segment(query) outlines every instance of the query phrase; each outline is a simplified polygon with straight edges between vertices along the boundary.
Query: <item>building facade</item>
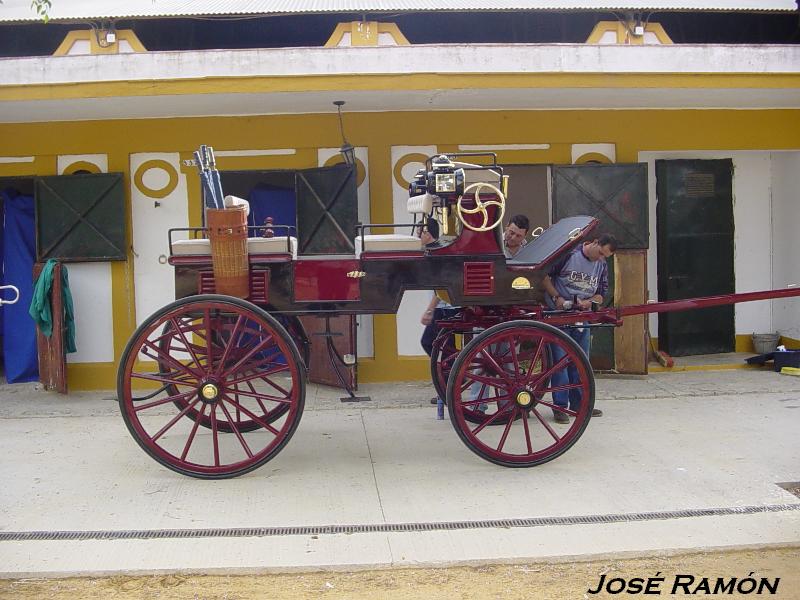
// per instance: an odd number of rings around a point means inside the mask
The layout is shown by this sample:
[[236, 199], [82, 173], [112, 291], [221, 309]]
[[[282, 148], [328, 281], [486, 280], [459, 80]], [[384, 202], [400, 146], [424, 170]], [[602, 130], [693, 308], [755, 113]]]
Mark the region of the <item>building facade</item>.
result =
[[[253, 47], [240, 47], [223, 35], [229, 47], [206, 47], [222, 41], [209, 28], [225, 29], [237, 3], [228, 3], [225, 14], [203, 13], [202, 31], [189, 32], [194, 14], [152, 15], [152, 2], [135, 3], [117, 16], [92, 1], [72, 10], [54, 3], [49, 24], [19, 18], [14, 1], [0, 6], [5, 38], [27, 36], [25, 43], [6, 42], [0, 62], [0, 186], [34, 196], [39, 226], [57, 202], [43, 192], [51, 176], [79, 178], [84, 174], [117, 173], [122, 196], [116, 221], [124, 230], [123, 253], [111, 260], [72, 253], [68, 268], [76, 312], [77, 352], [68, 356], [68, 380], [73, 389], [115, 387], [116, 364], [134, 328], [154, 311], [174, 299], [173, 271], [168, 263], [167, 229], [202, 224], [201, 190], [192, 153], [203, 143], [214, 147], [227, 192], [247, 196], [258, 184], [280, 186], [293, 172], [338, 163], [342, 137], [333, 101], [345, 100], [343, 124], [348, 141], [356, 146], [359, 219], [368, 223], [406, 222], [407, 183], [429, 155], [442, 152], [492, 151], [512, 173], [509, 196], [512, 209], [532, 215], [532, 226], [548, 226], [554, 213], [554, 182], [559, 166], [645, 164], [644, 243], [622, 255], [615, 277], [640, 280], [633, 288], [618, 287], [615, 301], [623, 305], [666, 298], [677, 271], [670, 271], [675, 244], [685, 244], [702, 280], [722, 277], [734, 291], [764, 290], [800, 283], [799, 244], [795, 230], [800, 211], [800, 46], [782, 33], [785, 19], [797, 18], [793, 2], [774, 1], [763, 14], [751, 7], [736, 13], [704, 10], [700, 3], [681, 2], [682, 10], [632, 9], [622, 14], [562, 10], [564, 2], [542, 11], [511, 2], [506, 13], [441, 12], [441, 4], [407, 14], [386, 3], [372, 2], [360, 20], [343, 11], [320, 13], [300, 3], [285, 25], [318, 33], [317, 45], [300, 47], [282, 27], [269, 20], [270, 38]], [[397, 314], [358, 317], [359, 378], [361, 382], [429, 378], [429, 366], [419, 344], [419, 317], [429, 297], [422, 291], [407, 293]], [[744, 304], [733, 307], [729, 322], [736, 350], [750, 350], [752, 332], [779, 332], [790, 346], [800, 343], [797, 299]], [[725, 21], [760, 23], [766, 39], [728, 43], [676, 42], [678, 24]], [[672, 192], [726, 206], [713, 227], [696, 231], [666, 210]], [[461, 27], [484, 23], [486, 39], [465, 40], [431, 24], [448, 20]], [[657, 338], [664, 325], [654, 316], [636, 328]], [[711, 263], [699, 260], [723, 239], [724, 252]], [[551, 39], [559, 21], [566, 37], [582, 36], [581, 41]], [[721, 180], [702, 179], [709, 169], [719, 169]], [[37, 252], [51, 232], [39, 230]], [[268, 1], [263, 12], [250, 17], [269, 21]], [[682, 171], [684, 184], [668, 185]], [[87, 214], [64, 222], [83, 224]]]

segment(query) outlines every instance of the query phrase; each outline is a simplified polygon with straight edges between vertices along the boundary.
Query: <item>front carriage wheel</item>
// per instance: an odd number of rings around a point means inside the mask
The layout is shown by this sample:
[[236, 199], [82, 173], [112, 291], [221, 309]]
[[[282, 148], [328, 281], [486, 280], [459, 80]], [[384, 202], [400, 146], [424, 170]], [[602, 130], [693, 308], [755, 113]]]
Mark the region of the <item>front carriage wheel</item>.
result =
[[174, 471], [199, 478], [228, 478], [247, 473], [273, 458], [287, 443], [296, 429], [304, 407], [305, 387], [305, 369], [297, 348], [282, 325], [265, 311], [246, 301], [226, 296], [202, 295], [181, 299], [157, 311], [137, 329], [123, 353], [118, 374], [118, 397], [123, 418], [134, 439], [154, 459]]
[[[493, 326], [474, 338], [459, 354], [453, 365], [447, 388], [447, 401], [450, 418], [460, 438], [472, 451], [490, 462], [509, 467], [528, 467], [538, 465], [560, 456], [580, 438], [588, 424], [594, 404], [595, 387], [593, 374], [587, 358], [576, 342], [562, 331], [544, 323], [525, 321], [513, 321]], [[579, 389], [582, 399], [578, 410], [561, 409], [552, 402], [552, 391]], [[555, 388], [550, 384], [551, 375], [568, 366], [574, 367], [577, 377], [574, 383]], [[487, 418], [480, 424], [471, 423], [469, 417], [477, 406], [484, 407]], [[553, 409], [573, 417], [568, 425], [557, 425], [553, 419]], [[551, 357], [561, 355], [553, 351], [558, 347], [565, 355], [554, 364]]]

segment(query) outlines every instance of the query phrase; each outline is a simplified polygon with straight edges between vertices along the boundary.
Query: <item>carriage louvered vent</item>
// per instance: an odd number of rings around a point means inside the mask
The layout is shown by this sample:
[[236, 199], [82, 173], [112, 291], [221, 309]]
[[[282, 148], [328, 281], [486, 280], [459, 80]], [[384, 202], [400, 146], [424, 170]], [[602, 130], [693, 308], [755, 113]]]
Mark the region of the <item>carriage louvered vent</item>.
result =
[[[269, 293], [270, 270], [251, 271], [250, 274], [250, 294], [247, 299], [255, 303], [268, 303]], [[216, 294], [216, 286], [213, 271], [200, 271], [198, 274], [198, 294]]]
[[212, 271], [200, 271], [198, 274], [198, 293], [203, 294], [211, 294], [216, 293], [216, 289], [214, 277]]
[[493, 295], [494, 291], [494, 263], [490, 262], [464, 262], [464, 282], [463, 293], [467, 296], [484, 296]]
[[265, 270], [255, 271], [251, 270], [250, 275], [250, 294], [249, 298], [251, 302], [267, 304], [268, 300], [268, 296], [270, 276], [270, 270]]

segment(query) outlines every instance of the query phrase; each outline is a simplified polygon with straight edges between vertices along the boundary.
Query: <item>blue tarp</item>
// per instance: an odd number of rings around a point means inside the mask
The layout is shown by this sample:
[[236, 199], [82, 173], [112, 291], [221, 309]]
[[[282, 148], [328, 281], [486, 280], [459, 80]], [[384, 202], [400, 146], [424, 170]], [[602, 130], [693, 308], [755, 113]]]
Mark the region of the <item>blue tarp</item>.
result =
[[20, 291], [19, 301], [12, 305], [2, 305], [3, 319], [3, 349], [6, 377], [9, 383], [35, 381], [39, 379], [38, 368], [35, 324], [28, 311], [33, 295], [32, 271], [35, 258], [35, 236], [34, 201], [31, 196], [20, 195], [16, 191], [8, 189], [2, 191], [5, 210], [5, 223], [3, 241], [3, 285], [15, 285]]

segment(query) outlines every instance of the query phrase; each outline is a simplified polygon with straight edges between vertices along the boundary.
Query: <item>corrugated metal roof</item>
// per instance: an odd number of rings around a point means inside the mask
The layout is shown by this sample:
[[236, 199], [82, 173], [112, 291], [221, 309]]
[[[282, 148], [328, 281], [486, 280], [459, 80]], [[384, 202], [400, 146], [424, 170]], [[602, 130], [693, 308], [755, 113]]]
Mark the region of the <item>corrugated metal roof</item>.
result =
[[[795, 0], [556, 0], [288, 0], [128, 0], [112, 2], [105, 0], [53, 0], [49, 18], [54, 21], [71, 20], [197, 16], [251, 15], [364, 12], [368, 13], [428, 11], [508, 11], [561, 10], [727, 11], [796, 11], [798, 6]], [[40, 20], [31, 6], [31, 0], [2, 0], [0, 7], [0, 21], [21, 21]]]

